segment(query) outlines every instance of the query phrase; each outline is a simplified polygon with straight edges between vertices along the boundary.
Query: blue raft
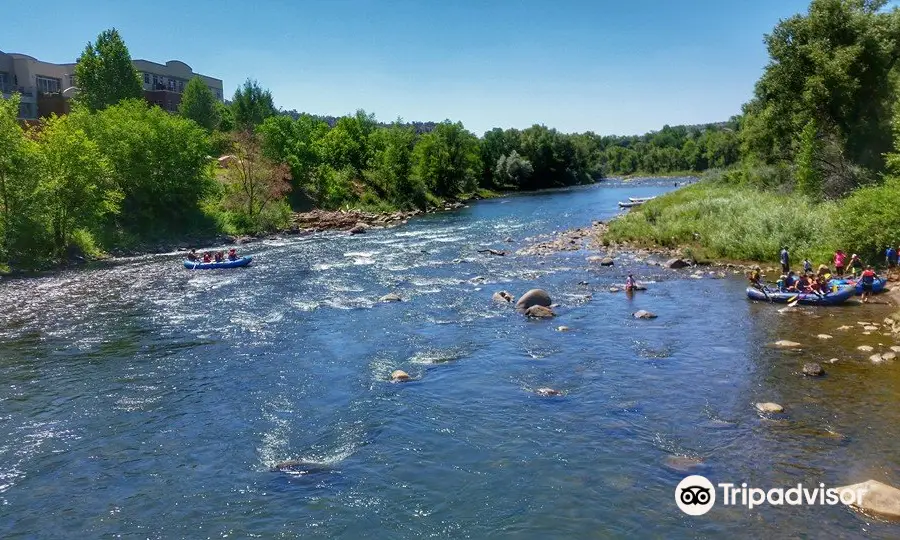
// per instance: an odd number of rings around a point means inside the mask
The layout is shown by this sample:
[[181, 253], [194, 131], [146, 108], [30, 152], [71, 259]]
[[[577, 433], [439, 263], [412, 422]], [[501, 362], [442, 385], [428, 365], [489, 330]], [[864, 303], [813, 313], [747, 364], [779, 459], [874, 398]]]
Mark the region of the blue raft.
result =
[[204, 263], [200, 262], [194, 262], [187, 260], [183, 261], [185, 269], [196, 270], [224, 269], [241, 267], [249, 265], [252, 261], [252, 257], [241, 257], [235, 260], [228, 260], [221, 262]]
[[[856, 293], [857, 295], [861, 295], [863, 291], [863, 287], [861, 281], [851, 278], [847, 279], [833, 279], [829, 281], [829, 285], [841, 287], [846, 286], [850, 286], [855, 287]], [[873, 288], [872, 292], [875, 294], [883, 292], [886, 285], [887, 280], [883, 278], [876, 278], [873, 284]]]
[[856, 291], [854, 287], [850, 286], [846, 286], [837, 291], [821, 295], [821, 296], [814, 293], [805, 293], [801, 294], [788, 292], [768, 291], [764, 292], [752, 287], [748, 287], [746, 292], [749, 299], [761, 301], [769, 301], [779, 303], [787, 303], [796, 297], [799, 304], [821, 306], [826, 306], [839, 305], [855, 295]]

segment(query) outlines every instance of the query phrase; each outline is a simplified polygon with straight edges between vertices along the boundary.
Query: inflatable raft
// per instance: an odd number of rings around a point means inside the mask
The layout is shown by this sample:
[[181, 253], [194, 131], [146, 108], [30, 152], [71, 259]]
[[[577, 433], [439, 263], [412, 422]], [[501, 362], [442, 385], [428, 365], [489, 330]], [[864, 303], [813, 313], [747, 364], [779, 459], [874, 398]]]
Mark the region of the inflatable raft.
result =
[[[861, 295], [863, 291], [862, 283], [858, 280], [853, 278], [848, 278], [846, 279], [833, 279], [829, 281], [829, 285], [841, 287], [848, 286], [855, 287], [856, 294]], [[883, 292], [886, 285], [886, 279], [882, 278], [876, 278], [873, 284], [873, 293], [877, 294]]]
[[186, 269], [195, 270], [224, 269], [241, 267], [249, 265], [252, 261], [252, 257], [241, 257], [235, 260], [228, 260], [220, 262], [203, 263], [199, 261], [195, 262], [187, 260], [182, 261]]
[[801, 294], [788, 292], [768, 291], [764, 292], [758, 289], [749, 286], [746, 291], [748, 298], [760, 301], [769, 301], [779, 303], [786, 303], [791, 302], [796, 298], [799, 304], [807, 305], [828, 306], [841, 304], [856, 294], [856, 289], [851, 286], [845, 286], [837, 291], [821, 295], [813, 293], [805, 293]]

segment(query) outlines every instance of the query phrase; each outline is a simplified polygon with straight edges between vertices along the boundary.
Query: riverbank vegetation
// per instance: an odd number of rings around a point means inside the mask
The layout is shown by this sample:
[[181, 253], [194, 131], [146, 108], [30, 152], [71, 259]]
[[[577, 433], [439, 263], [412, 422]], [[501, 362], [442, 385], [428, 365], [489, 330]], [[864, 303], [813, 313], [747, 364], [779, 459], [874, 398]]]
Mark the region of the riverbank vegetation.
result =
[[734, 166], [707, 175], [704, 183], [652, 201], [611, 225], [609, 239], [689, 247], [715, 257], [772, 261], [784, 244], [796, 254], [825, 263], [836, 248], [856, 252], [871, 262], [880, 262], [885, 248], [900, 243], [900, 223], [896, 206], [900, 192], [900, 96], [897, 85], [900, 54], [900, 11], [879, 0], [812, 0], [808, 12], [782, 21], [764, 38], [771, 59], [755, 89], [754, 97], [736, 120], [739, 158]]
[[334, 119], [277, 110], [272, 94], [254, 81], [243, 82], [227, 105], [218, 101], [200, 78], [187, 83], [177, 114], [171, 114], [142, 100], [142, 86], [122, 37], [114, 29], [105, 31], [83, 51], [74, 70], [79, 84], [70, 114], [23, 127], [16, 121], [20, 98], [0, 99], [0, 268], [30, 269], [123, 247], [129, 249], [170, 239], [276, 231], [290, 224], [291, 212], [315, 208], [381, 211], [424, 209], [471, 196], [590, 183], [612, 174], [655, 173], [730, 165], [736, 158], [736, 124], [665, 128], [657, 133], [631, 137], [600, 136], [593, 133], [566, 134], [539, 124], [525, 129], [492, 129], [479, 138], [458, 122], [382, 124], [365, 111]]

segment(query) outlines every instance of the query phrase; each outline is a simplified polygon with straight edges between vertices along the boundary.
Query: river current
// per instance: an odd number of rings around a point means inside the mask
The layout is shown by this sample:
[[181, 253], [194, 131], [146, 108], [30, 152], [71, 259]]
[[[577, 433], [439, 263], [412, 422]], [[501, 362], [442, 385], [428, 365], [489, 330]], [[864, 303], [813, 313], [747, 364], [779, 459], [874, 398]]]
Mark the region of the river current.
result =
[[[0, 282], [0, 538], [495, 538], [900, 537], [900, 526], [860, 515], [842, 506], [716, 507], [703, 517], [686, 516], [674, 503], [674, 488], [687, 473], [757, 487], [838, 486], [873, 479], [900, 486], [900, 363], [873, 364], [856, 346], [890, 347], [894, 340], [878, 331], [862, 335], [856, 322], [881, 321], [889, 308], [857, 305], [779, 314], [776, 306], [747, 302], [741, 277], [699, 279], [621, 256], [609, 269], [589, 264], [585, 250], [542, 257], [478, 254], [478, 248], [517, 250], [543, 235], [615, 216], [618, 201], [673, 189], [670, 181], [607, 184], [476, 202], [461, 211], [423, 216], [404, 226], [352, 236], [336, 232], [261, 241], [242, 247], [255, 258], [252, 267], [226, 271], [187, 271], [176, 253], [120, 260], [90, 268]], [[500, 289], [519, 295], [534, 287], [546, 288], [559, 306], [553, 321], [531, 321], [490, 299]], [[650, 287], [632, 297], [608, 291], [631, 270]], [[753, 408], [760, 400], [781, 403], [786, 414], [765, 418]], [[825, 378], [803, 378], [798, 371], [811, 359], [826, 367]], [[273, 465], [292, 458], [308, 463], [297, 472], [272, 472]], [[779, 338], [799, 341], [804, 347], [795, 353], [766, 346]], [[400, 385], [387, 381], [393, 369], [405, 369], [414, 380]], [[640, 308], [659, 314], [655, 320], [636, 320], [630, 315]], [[540, 387], [558, 388], [564, 395], [542, 398], [533, 392]], [[395, 291], [403, 301], [379, 304], [380, 297]]]

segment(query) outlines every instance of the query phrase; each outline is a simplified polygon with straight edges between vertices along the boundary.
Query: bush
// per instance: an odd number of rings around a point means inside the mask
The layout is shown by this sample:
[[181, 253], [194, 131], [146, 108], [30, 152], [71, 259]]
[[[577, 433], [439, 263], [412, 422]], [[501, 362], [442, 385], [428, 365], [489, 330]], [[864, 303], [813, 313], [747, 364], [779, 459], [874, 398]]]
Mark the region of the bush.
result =
[[834, 216], [835, 234], [839, 244], [847, 250], [858, 253], [864, 260], [880, 262], [887, 245], [897, 246], [900, 241], [900, 212], [897, 207], [897, 203], [900, 199], [900, 178], [891, 177], [882, 186], [859, 188], [843, 201], [840, 209]]

